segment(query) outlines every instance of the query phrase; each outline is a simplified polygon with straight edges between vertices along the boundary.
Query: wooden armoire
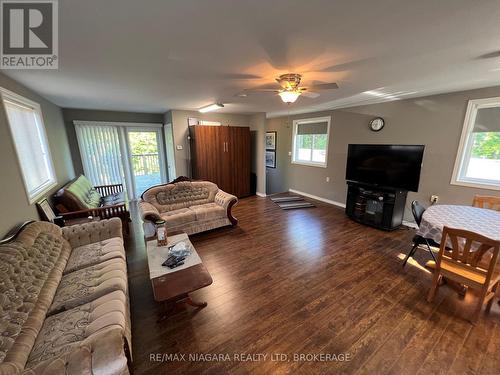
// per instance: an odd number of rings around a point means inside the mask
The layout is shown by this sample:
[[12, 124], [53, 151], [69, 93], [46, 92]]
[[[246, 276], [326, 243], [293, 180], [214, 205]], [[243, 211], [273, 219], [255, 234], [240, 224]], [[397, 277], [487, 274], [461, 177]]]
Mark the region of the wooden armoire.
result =
[[215, 126], [196, 125], [189, 127], [192, 174], [192, 179], [207, 180], [213, 182], [219, 186], [219, 188], [238, 197], [250, 196], [251, 154], [251, 140], [249, 127]]

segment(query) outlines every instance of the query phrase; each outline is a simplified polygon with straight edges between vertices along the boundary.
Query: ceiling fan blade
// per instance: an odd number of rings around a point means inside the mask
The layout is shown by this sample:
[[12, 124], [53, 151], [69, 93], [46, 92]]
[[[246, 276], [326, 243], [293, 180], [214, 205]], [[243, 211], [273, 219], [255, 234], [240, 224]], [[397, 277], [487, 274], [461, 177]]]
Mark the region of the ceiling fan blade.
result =
[[248, 80], [261, 79], [262, 77], [257, 75], [244, 73], [231, 73], [227, 74], [221, 74], [216, 77], [218, 78], [236, 80]]
[[301, 96], [302, 96], [313, 99], [319, 97], [320, 95], [319, 93], [308, 91], [302, 91]]
[[333, 82], [334, 83], [325, 83], [313, 84], [312, 86], [308, 86], [308, 89], [315, 90], [325, 90], [338, 89], [339, 87], [337, 83]]
[[279, 90], [275, 89], [269, 89], [261, 88], [259, 89], [244, 89], [243, 92], [246, 93], [263, 92], [279, 92]]

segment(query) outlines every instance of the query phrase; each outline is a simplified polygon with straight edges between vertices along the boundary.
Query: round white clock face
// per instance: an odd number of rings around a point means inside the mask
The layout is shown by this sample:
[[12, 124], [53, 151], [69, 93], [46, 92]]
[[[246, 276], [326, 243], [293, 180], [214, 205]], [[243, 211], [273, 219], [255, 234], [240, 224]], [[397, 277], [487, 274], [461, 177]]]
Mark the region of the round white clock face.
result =
[[380, 131], [384, 126], [384, 120], [381, 118], [376, 118], [370, 121], [370, 126], [371, 130], [376, 131]]

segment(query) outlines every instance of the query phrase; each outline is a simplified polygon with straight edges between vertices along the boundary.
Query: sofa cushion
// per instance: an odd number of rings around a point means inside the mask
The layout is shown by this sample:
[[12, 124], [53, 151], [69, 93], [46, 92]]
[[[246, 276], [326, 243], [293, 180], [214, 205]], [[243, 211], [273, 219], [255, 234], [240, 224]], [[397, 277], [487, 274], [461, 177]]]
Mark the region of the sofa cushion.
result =
[[0, 373], [5, 367], [22, 369], [55, 293], [71, 249], [68, 243], [62, 237], [60, 228], [48, 222], [38, 222], [30, 224], [22, 231], [14, 242], [0, 245]]
[[129, 373], [127, 352], [123, 351], [127, 344], [126, 344], [122, 330], [116, 327], [103, 330], [80, 342], [72, 348], [72, 350], [59, 356], [50, 358], [26, 369], [23, 374], [28, 375], [83, 374], [113, 374], [128, 375]]
[[79, 200], [86, 208], [96, 208], [100, 206], [101, 200], [101, 196], [86, 177], [81, 174], [76, 180], [69, 184], [66, 188], [66, 190]]
[[166, 221], [167, 228], [169, 228], [177, 226], [194, 221], [196, 220], [196, 216], [194, 211], [188, 208], [179, 209], [162, 213], [161, 215], [162, 219]]
[[114, 291], [120, 290], [127, 294], [127, 275], [126, 262], [121, 258], [113, 258], [96, 265], [72, 272], [63, 276], [57, 290], [52, 304], [47, 315], [50, 315], [85, 304]]
[[225, 209], [221, 206], [215, 203], [206, 203], [208, 204], [199, 205], [190, 207], [190, 209], [194, 211], [196, 216], [196, 220], [200, 221], [205, 220], [209, 220], [214, 219], [223, 218], [227, 217]]
[[122, 204], [126, 203], [125, 193], [123, 191], [113, 194], [102, 197], [102, 205], [105, 206], [115, 205]]
[[126, 259], [125, 256], [124, 247], [122, 238], [115, 237], [101, 241], [77, 247], [73, 249], [70, 256], [64, 271], [65, 274], [97, 264], [105, 261], [109, 259], [118, 258]]
[[[113, 327], [120, 328], [126, 336], [127, 330], [127, 324], [128, 308], [126, 295], [121, 291], [115, 291], [91, 302], [46, 318], [40, 331], [37, 337], [26, 366], [28, 368], [35, 366], [39, 362], [49, 359], [71, 351], [82, 341], [99, 332]], [[106, 348], [99, 348], [105, 352]]]

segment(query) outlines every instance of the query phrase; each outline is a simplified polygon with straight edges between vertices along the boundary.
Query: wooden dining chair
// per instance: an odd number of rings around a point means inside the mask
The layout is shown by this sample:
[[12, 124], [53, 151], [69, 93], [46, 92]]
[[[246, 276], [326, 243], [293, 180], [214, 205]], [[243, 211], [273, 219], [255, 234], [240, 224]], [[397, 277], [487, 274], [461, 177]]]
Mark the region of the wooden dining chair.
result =
[[475, 195], [473, 201], [472, 206], [482, 208], [490, 209], [498, 211], [500, 211], [500, 197], [493, 196], [489, 196]]
[[434, 298], [442, 277], [465, 285], [471, 288], [479, 291], [479, 300], [471, 321], [475, 323], [478, 319], [483, 305], [487, 301], [486, 311], [489, 312], [496, 291], [500, 280], [500, 273], [494, 271], [495, 270], [500, 248], [500, 242], [478, 234], [473, 232], [463, 230], [444, 227], [442, 237], [440, 249], [438, 256], [431, 288], [429, 292], [427, 300], [431, 303]]

